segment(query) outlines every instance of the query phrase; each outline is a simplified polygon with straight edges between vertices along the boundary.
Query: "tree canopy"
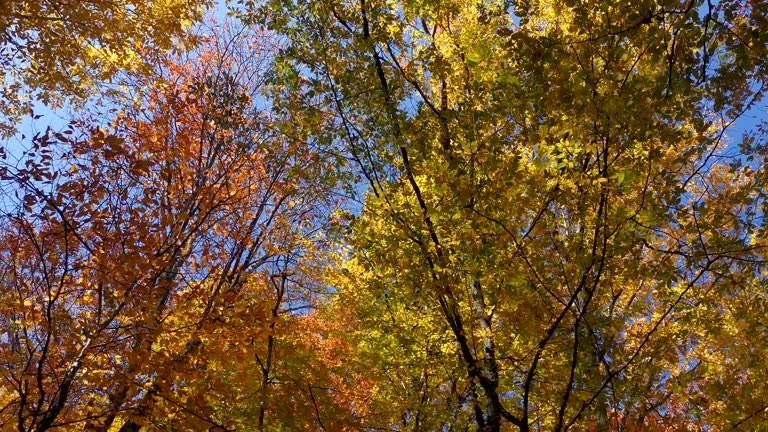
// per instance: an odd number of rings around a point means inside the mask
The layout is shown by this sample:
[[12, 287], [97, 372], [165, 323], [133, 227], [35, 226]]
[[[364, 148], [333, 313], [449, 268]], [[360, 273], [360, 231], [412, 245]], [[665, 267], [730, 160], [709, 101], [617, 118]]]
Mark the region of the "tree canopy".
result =
[[157, 1], [59, 0], [3, 0], [0, 4], [0, 65], [3, 69], [3, 81], [0, 90], [0, 107], [4, 117], [0, 126], [0, 136], [7, 136], [13, 132], [15, 124], [37, 102], [56, 106], [63, 102], [87, 98], [95, 90], [106, 91], [118, 73], [135, 70], [143, 65], [139, 58], [139, 53], [154, 50], [167, 50], [180, 43], [180, 38], [195, 20], [199, 20], [210, 1], [166, 0]]
[[[87, 104], [66, 128], [22, 137], [26, 152], [0, 147], [0, 293], [0, 368], [0, 429], [119, 431], [159, 430], [672, 431], [762, 430], [768, 422], [768, 305], [765, 156], [768, 119], [763, 98], [768, 74], [768, 3], [742, 0], [542, 1], [247, 0], [228, 5], [230, 20], [194, 23], [207, 5], [178, 2], [121, 6], [80, 2], [4, 5], [2, 51], [13, 75], [0, 98], [11, 128], [21, 94], [36, 96], [43, 105], [76, 100], [85, 91], [116, 95], [109, 104]], [[59, 51], [53, 41], [70, 34], [77, 43]], [[100, 82], [123, 74], [120, 87]], [[75, 70], [55, 66], [70, 60]]]

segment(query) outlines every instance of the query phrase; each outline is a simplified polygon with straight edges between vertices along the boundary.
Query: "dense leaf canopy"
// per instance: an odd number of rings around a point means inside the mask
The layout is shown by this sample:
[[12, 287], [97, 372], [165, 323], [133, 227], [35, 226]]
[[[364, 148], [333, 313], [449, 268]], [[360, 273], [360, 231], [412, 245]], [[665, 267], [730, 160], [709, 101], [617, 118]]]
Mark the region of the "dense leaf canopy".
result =
[[0, 122], [0, 136], [5, 136], [14, 131], [15, 122], [38, 102], [59, 105], [65, 101], [71, 102], [88, 97], [94, 90], [107, 91], [114, 76], [123, 71], [132, 71], [142, 66], [139, 54], [157, 49], [166, 50], [179, 43], [179, 38], [193, 22], [201, 17], [203, 9], [210, 1], [193, 2], [186, 0], [115, 1], [107, 0], [3, 0], [0, 5], [0, 65], [3, 71], [3, 81], [0, 87], [0, 109], [4, 115]]
[[[25, 94], [49, 105], [81, 99], [85, 90], [114, 96], [109, 105], [90, 103], [65, 128], [20, 138], [25, 152], [1, 148], [0, 303], [0, 430], [77, 430], [126, 432], [143, 430], [666, 431], [762, 430], [768, 422], [768, 295], [766, 211], [766, 119], [763, 99], [768, 73], [768, 2], [740, 0], [516, 0], [316, 0], [247, 0], [229, 5], [230, 21], [191, 24], [205, 5], [167, 1], [121, 6], [108, 2], [2, 3], [0, 61], [9, 67], [0, 104], [12, 129]], [[63, 33], [76, 43], [57, 49]], [[101, 82], [120, 75], [120, 87]]]

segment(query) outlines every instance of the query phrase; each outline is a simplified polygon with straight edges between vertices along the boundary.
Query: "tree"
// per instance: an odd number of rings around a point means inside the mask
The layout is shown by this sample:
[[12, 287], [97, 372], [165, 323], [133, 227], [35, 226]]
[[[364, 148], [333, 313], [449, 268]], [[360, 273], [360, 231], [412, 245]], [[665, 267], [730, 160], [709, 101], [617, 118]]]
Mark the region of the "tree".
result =
[[0, 89], [0, 106], [5, 118], [0, 126], [1, 137], [11, 135], [19, 118], [27, 113], [35, 101], [56, 106], [68, 98], [83, 99], [96, 87], [109, 82], [119, 72], [140, 70], [143, 65], [139, 60], [136, 49], [169, 51], [173, 46], [181, 43], [181, 38], [193, 23], [201, 18], [203, 11], [211, 2], [192, 2], [184, 0], [160, 1], [134, 1], [120, 2], [106, 1], [10, 0], [0, 3], [0, 65], [3, 69], [3, 83]]
[[82, 118], [61, 134], [49, 131], [33, 138], [33, 149], [19, 167], [7, 157], [0, 170], [4, 190], [0, 269], [4, 302], [0, 314], [4, 332], [0, 352], [4, 378], [0, 392], [0, 425], [21, 431], [68, 429], [138, 431], [141, 427], [231, 430], [263, 420], [279, 354], [274, 336], [291, 324], [290, 310], [315, 303], [306, 271], [318, 260], [312, 238], [327, 213], [336, 179], [331, 171], [318, 169], [328, 163], [322, 149], [285, 136], [268, 113], [258, 108], [264, 67], [269, 64], [268, 36], [223, 25], [216, 34], [204, 35], [204, 45], [188, 58], [154, 57], [148, 52], [146, 62], [155, 65], [155, 74], [139, 78], [137, 101], [116, 114], [110, 127], [91, 127], [98, 119]]
[[247, 5], [241, 15], [285, 36], [288, 41], [275, 71], [277, 107], [299, 113], [323, 113], [327, 119], [314, 133], [318, 140], [337, 140], [368, 186], [360, 216], [351, 216], [350, 250], [328, 283], [338, 286], [338, 299], [328, 310], [329, 316], [351, 317], [352, 356], [377, 379], [373, 396], [358, 403], [392, 407], [366, 426], [415, 430], [682, 430], [750, 428], [765, 417], [762, 349], [743, 341], [766, 338], [766, 327], [755, 320], [765, 302], [762, 268], [765, 248], [759, 165], [738, 163], [748, 154], [736, 154], [724, 136], [734, 122], [762, 97], [766, 72], [766, 5], [746, 2], [651, 1], [645, 2], [495, 1], [387, 2], [374, 0], [301, 2], [274, 0], [261, 9]]
[[[64, 130], [38, 133], [21, 156], [0, 147], [0, 427], [19, 431], [268, 430], [593, 430], [597, 431], [752, 430], [765, 421], [768, 342], [766, 277], [765, 120], [739, 143], [728, 136], [745, 113], [763, 101], [768, 55], [768, 3], [733, 0], [539, 1], [246, 0], [235, 11], [247, 25], [215, 24], [183, 33], [198, 12], [191, 3], [18, 2], [0, 5], [5, 94], [6, 132], [24, 109], [23, 90], [48, 104], [84, 96], [97, 82], [122, 77], [108, 108], [95, 103]], [[193, 44], [167, 51], [181, 33]], [[53, 50], [65, 31], [75, 43]], [[76, 65], [68, 75], [57, 62]]]

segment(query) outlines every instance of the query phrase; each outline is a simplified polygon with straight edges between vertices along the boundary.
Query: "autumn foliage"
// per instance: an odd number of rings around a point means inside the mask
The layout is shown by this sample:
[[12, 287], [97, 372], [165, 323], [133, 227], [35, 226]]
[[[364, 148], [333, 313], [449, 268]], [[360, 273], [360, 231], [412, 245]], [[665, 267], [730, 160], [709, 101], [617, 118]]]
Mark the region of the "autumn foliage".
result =
[[[0, 64], [13, 66], [0, 98], [8, 139], [0, 149], [0, 430], [170, 431], [406, 430], [411, 431], [669, 431], [762, 430], [768, 422], [768, 344], [766, 275], [764, 86], [768, 70], [768, 5], [743, 1], [312, 1], [271, 0], [230, 4], [231, 19], [199, 21], [205, 4], [169, 1], [121, 6], [108, 2], [17, 2], [0, 6], [0, 54]], [[53, 109], [65, 102], [80, 107], [64, 127], [46, 127], [46, 115], [24, 116], [29, 94]], [[52, 42], [68, 25], [75, 44], [57, 51]], [[72, 73], [55, 65], [72, 61]], [[88, 91], [102, 99], [85, 103]]]

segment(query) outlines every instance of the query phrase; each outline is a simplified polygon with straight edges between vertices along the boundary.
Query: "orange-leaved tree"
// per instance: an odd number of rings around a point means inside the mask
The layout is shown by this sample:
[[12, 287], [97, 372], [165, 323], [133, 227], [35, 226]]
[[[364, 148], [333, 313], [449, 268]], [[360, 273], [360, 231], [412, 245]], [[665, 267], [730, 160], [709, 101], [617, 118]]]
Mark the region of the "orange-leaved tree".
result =
[[0, 268], [5, 301], [0, 312], [5, 331], [0, 347], [0, 361], [5, 379], [0, 390], [0, 424], [21, 431], [80, 428], [96, 431], [136, 431], [143, 427], [233, 430], [244, 424], [263, 423], [271, 387], [277, 388], [275, 335], [297, 314], [290, 311], [311, 306], [319, 294], [308, 272], [320, 259], [314, 236], [333, 203], [326, 200], [336, 183], [322, 148], [285, 133], [260, 106], [263, 69], [269, 63], [270, 43], [266, 35], [222, 25], [217, 31], [204, 35], [204, 46], [186, 58], [166, 58], [144, 53], [156, 72], [148, 78], [139, 76], [134, 104], [116, 113], [107, 127], [92, 127], [96, 118], [79, 119], [64, 133], [47, 132], [36, 137], [34, 147], [20, 166], [6, 158], [1, 170], [4, 198]]

